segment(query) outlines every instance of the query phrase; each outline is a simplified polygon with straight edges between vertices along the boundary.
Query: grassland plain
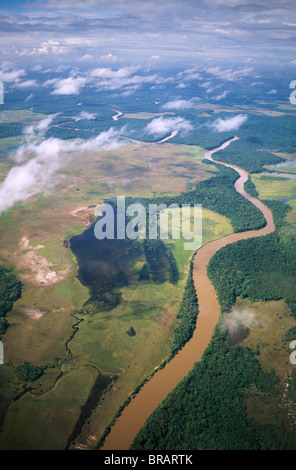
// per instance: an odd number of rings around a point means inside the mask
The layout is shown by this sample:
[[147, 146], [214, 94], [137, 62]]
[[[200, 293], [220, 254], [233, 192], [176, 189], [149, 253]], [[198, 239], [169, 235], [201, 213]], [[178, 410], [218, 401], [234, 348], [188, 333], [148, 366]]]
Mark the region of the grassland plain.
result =
[[173, 115], [176, 113], [172, 112], [154, 113], [144, 112], [140, 112], [138, 113], [125, 113], [123, 117], [123, 118], [130, 119], [139, 119], [148, 120], [152, 118], [157, 117], [168, 115]]
[[[81, 318], [78, 312], [89, 296], [88, 289], [77, 280], [77, 261], [68, 246], [69, 239], [89, 227], [93, 220], [93, 208], [105, 198], [117, 194], [153, 196], [178, 194], [187, 189], [188, 185], [210, 177], [218, 170], [203, 165], [203, 148], [166, 144], [159, 147], [153, 144], [123, 145], [120, 149], [86, 154], [61, 170], [54, 190], [44, 195], [38, 195], [1, 215], [0, 244], [1, 264], [11, 267], [23, 284], [22, 296], [7, 317], [10, 325], [4, 337], [6, 366], [1, 367], [1, 425], [0, 448], [63, 448], [79, 417], [81, 408], [89, 395], [98, 371], [119, 376], [75, 445], [91, 447], [95, 445], [101, 431], [108, 425], [118, 408], [141, 381], [169, 355], [173, 329], [186, 278], [191, 253], [183, 250], [182, 240], [174, 245], [173, 250], [180, 273], [180, 280], [177, 287], [167, 283], [160, 285], [136, 283], [122, 290], [124, 302], [111, 312], [83, 318], [74, 337], [73, 325]], [[232, 231], [229, 220], [206, 209], [203, 213], [203, 242], [220, 237]], [[24, 361], [47, 368], [44, 375], [34, 383], [23, 383], [15, 376], [14, 367]], [[3, 179], [11, 166], [3, 161]], [[137, 335], [130, 337], [126, 332], [133, 325]], [[1, 143], [6, 147], [7, 141]]]

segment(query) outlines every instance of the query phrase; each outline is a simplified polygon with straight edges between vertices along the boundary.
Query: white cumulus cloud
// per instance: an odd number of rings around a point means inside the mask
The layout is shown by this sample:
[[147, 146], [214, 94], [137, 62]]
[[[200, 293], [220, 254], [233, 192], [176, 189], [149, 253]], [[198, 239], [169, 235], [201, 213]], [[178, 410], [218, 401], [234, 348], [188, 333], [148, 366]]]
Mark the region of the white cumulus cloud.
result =
[[114, 54], [110, 53], [106, 55], [102, 55], [100, 58], [101, 60], [105, 62], [109, 62], [111, 63], [116, 62], [118, 61], [118, 57], [113, 55]]
[[189, 100], [179, 99], [173, 100], [166, 103], [160, 107], [164, 110], [179, 110], [192, 108], [197, 102], [198, 100], [199, 102], [198, 98], [193, 98]]
[[24, 134], [29, 135], [41, 136], [45, 135], [46, 132], [50, 125], [53, 120], [59, 113], [58, 113], [51, 115], [46, 118], [42, 119], [37, 125], [32, 125], [25, 127], [24, 132]]
[[17, 88], [22, 89], [38, 87], [38, 84], [36, 80], [34, 80], [30, 79], [32, 80], [27, 80], [22, 82], [18, 82], [13, 85]]
[[169, 118], [160, 117], [152, 120], [145, 129], [147, 133], [159, 136], [165, 135], [172, 132], [176, 130], [182, 131], [184, 133], [188, 133], [193, 128], [189, 121], [181, 117], [177, 117]]
[[211, 126], [213, 128], [218, 132], [225, 132], [234, 130], [238, 130], [241, 126], [248, 118], [248, 116], [243, 114], [239, 114], [239, 115], [226, 119], [219, 118], [212, 123]]
[[51, 94], [58, 95], [76, 95], [80, 93], [80, 89], [84, 87], [87, 83], [87, 79], [84, 77], [78, 77], [76, 78], [72, 77], [68, 77], [68, 78], [55, 81], [54, 86], [55, 87]]

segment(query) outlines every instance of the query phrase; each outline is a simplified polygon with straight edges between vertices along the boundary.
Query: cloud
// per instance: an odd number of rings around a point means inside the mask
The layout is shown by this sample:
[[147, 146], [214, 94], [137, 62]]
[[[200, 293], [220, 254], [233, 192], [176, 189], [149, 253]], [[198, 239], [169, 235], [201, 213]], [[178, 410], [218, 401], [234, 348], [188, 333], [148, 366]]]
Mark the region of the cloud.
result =
[[88, 54], [86, 54], [84, 55], [78, 59], [77, 58], [78, 62], [88, 62], [93, 61], [94, 57], [95, 56]]
[[42, 71], [42, 66], [39, 64], [37, 64], [31, 67], [31, 71], [35, 72], [39, 72]]
[[137, 65], [130, 65], [132, 66], [128, 66], [122, 67], [116, 70], [114, 70], [110, 68], [97, 68], [91, 71], [90, 76], [99, 79], [121, 79], [129, 77], [141, 69], [141, 66]]
[[7, 67], [7, 65], [3, 64], [2, 64], [0, 72], [0, 80], [5, 83], [5, 82], [12, 83], [18, 83], [23, 76], [26, 75], [26, 71], [23, 69], [12, 69]]
[[95, 118], [97, 114], [95, 113], [90, 113], [83, 111], [82, 111], [79, 116], [82, 119], [87, 120], [91, 120], [95, 119]]
[[114, 62], [118, 61], [118, 57], [114, 56], [114, 55], [110, 53], [106, 55], [102, 55], [100, 58], [102, 61], [107, 62]]
[[145, 130], [148, 134], [152, 134], [156, 136], [163, 136], [168, 134], [176, 130], [182, 131], [183, 133], [187, 133], [194, 128], [193, 127], [190, 122], [181, 117], [165, 118], [161, 117], [152, 120], [146, 127]]
[[[289, 60], [294, 60], [295, 18], [295, 0], [258, 0], [254, 1], [238, 0], [185, 0], [170, 0], [163, 2], [151, 0], [87, 0], [78, 3], [68, 0], [40, 0], [24, 1], [6, 2], [1, 17], [1, 29], [5, 35], [4, 47], [6, 54], [14, 46], [28, 54], [58, 55], [66, 53], [70, 60], [90, 53], [96, 57], [108, 54], [111, 47], [113, 54], [146, 61], [152, 56], [160, 55], [163, 59], [199, 59], [212, 54], [223, 59], [240, 55], [247, 58], [254, 55], [263, 57], [284, 56]], [[52, 40], [44, 41], [45, 37]]]
[[239, 341], [248, 335], [249, 328], [252, 327], [257, 326], [261, 323], [256, 319], [256, 314], [250, 310], [246, 309], [239, 311], [234, 309], [228, 314], [224, 316], [224, 322], [232, 337], [234, 341]]
[[211, 81], [207, 81], [200, 84], [199, 85], [200, 87], [205, 88], [206, 92], [207, 93], [211, 93], [218, 88], [219, 88], [223, 85], [218, 85], [214, 86]]
[[25, 102], [27, 102], [31, 99], [33, 98], [34, 94], [32, 93], [30, 94], [26, 97]]
[[226, 90], [220, 94], [215, 96], [211, 98], [212, 100], [219, 101], [225, 98], [229, 93], [230, 92]]
[[252, 67], [246, 67], [239, 69], [223, 69], [222, 70], [220, 66], [216, 66], [214, 67], [210, 67], [206, 69], [206, 73], [213, 75], [217, 78], [227, 81], [235, 82], [245, 77], [252, 75], [254, 68]]
[[123, 96], [129, 96], [145, 84], [150, 84], [153, 86], [159, 86], [175, 80], [174, 77], [164, 77], [159, 73], [148, 74], [143, 72], [139, 73], [142, 69], [142, 66], [138, 65], [131, 65], [115, 69], [108, 67], [101, 67], [90, 70], [86, 72], [79, 72], [79, 76], [75, 75], [78, 74], [77, 70], [73, 70], [68, 78], [61, 79], [59, 78], [52, 78], [44, 82], [42, 86], [53, 86], [54, 88], [51, 94], [62, 94], [67, 95], [80, 93], [81, 88], [88, 85], [99, 91], [103, 90], [112, 91], [120, 91]]
[[270, 95], [278, 93], [277, 92], [277, 90], [275, 89], [271, 89], [268, 93]]
[[181, 82], [177, 85], [177, 88], [179, 88], [183, 89], [187, 87], [187, 85], [185, 83]]
[[125, 66], [115, 70], [108, 67], [102, 67], [92, 70], [87, 77], [88, 83], [100, 90], [116, 91], [120, 89], [122, 96], [126, 97], [130, 95], [140, 88], [143, 85], [148, 84], [157, 85], [157, 86], [174, 80], [174, 77], [163, 77], [158, 73], [150, 74], [146, 75], [137, 73], [143, 68], [139, 65], [133, 65], [129, 66]]
[[23, 131], [25, 135], [44, 136], [50, 125], [53, 120], [60, 113], [56, 113], [43, 119], [36, 125], [32, 125], [25, 127]]
[[232, 117], [228, 119], [224, 119], [220, 118], [216, 120], [211, 124], [210, 123], [210, 127], [214, 128], [217, 132], [225, 132], [234, 130], [238, 130], [244, 122], [248, 119], [248, 115], [239, 114], [238, 116]]
[[87, 78], [83, 77], [76, 77], [78, 78], [71, 77], [67, 77], [69, 78], [54, 81], [54, 89], [51, 93], [51, 94], [56, 95], [72, 95], [72, 94], [76, 95], [80, 93], [80, 89], [84, 87], [85, 86], [87, 82]]
[[198, 68], [196, 67], [192, 67], [194, 68], [187, 69], [183, 71], [178, 73], [177, 77], [178, 79], [182, 79], [182, 82], [197, 80], [202, 80], [203, 78]]
[[26, 56], [43, 55], [47, 55], [51, 54], [55, 55], [62, 54], [66, 54], [67, 52], [67, 48], [61, 45], [61, 43], [57, 41], [51, 40], [44, 42], [41, 43], [40, 47], [35, 47], [32, 49], [26, 48], [20, 51], [16, 51], [16, 53], [20, 56]]
[[15, 160], [19, 164], [10, 170], [5, 180], [0, 186], [0, 214], [4, 211], [12, 207], [18, 202], [25, 201], [32, 196], [51, 189], [55, 187], [57, 181], [56, 172], [71, 161], [76, 155], [86, 151], [95, 151], [99, 149], [109, 150], [120, 145], [119, 138], [122, 131], [116, 131], [112, 128], [103, 132], [93, 139], [86, 141], [79, 139], [74, 140], [70, 142], [54, 138], [47, 139], [41, 142], [33, 143], [21, 147], [16, 151]]
[[17, 88], [22, 89], [38, 87], [39, 86], [36, 80], [30, 79], [32, 80], [28, 80], [21, 82], [19, 81], [13, 85]]
[[198, 98], [193, 98], [189, 100], [178, 99], [170, 101], [161, 106], [162, 109], [165, 110], [179, 110], [192, 108], [199, 100]]

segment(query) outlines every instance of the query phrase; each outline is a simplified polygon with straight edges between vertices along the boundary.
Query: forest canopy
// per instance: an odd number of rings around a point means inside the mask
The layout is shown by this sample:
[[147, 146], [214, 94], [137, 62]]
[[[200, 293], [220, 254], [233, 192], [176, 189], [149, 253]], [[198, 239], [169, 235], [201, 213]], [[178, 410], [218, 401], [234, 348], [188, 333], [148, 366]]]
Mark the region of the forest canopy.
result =
[[8, 326], [8, 323], [6, 319], [6, 315], [13, 307], [13, 303], [20, 298], [22, 289], [22, 284], [11, 271], [7, 269], [0, 265], [0, 335], [4, 334]]

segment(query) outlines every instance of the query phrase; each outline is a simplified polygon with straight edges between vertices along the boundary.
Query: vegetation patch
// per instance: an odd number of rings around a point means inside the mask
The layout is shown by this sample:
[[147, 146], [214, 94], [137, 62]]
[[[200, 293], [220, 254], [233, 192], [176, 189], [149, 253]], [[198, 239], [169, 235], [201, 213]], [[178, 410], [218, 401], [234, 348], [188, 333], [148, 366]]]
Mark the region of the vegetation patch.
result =
[[264, 373], [260, 367], [257, 360], [249, 349], [236, 346], [229, 346], [226, 333], [220, 325], [216, 330], [212, 340], [205, 353], [202, 361], [197, 363], [189, 374], [161, 404], [149, 418], [129, 449], [136, 450], [159, 450], [164, 449], [171, 450], [208, 449], [231, 450], [255, 450], [276, 447], [280, 443], [273, 440], [273, 434], [247, 416], [245, 412], [244, 396], [255, 394], [263, 395], [267, 398], [276, 395], [275, 386], [278, 380], [273, 372]]
[[7, 312], [12, 311], [13, 303], [21, 297], [22, 287], [21, 283], [11, 271], [0, 265], [0, 337], [7, 331], [8, 323], [6, 317]]

